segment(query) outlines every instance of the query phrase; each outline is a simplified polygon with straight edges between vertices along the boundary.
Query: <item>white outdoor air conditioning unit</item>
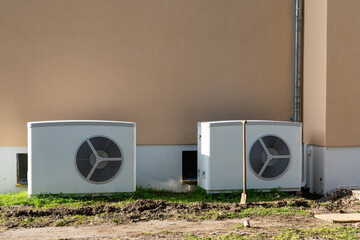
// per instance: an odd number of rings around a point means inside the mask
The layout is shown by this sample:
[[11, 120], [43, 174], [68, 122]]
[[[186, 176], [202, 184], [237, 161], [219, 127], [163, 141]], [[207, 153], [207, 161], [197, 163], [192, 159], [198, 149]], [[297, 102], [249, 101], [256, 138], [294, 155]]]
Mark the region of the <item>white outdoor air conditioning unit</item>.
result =
[[[278, 121], [264, 121], [248, 120], [245, 125], [246, 139], [246, 184], [248, 189], [270, 190], [276, 188], [286, 191], [298, 191], [301, 189], [302, 167], [302, 136], [301, 123]], [[228, 192], [241, 190], [243, 186], [243, 121], [218, 121], [216, 122], [202, 122], [198, 123], [198, 185], [209, 192], [219, 192], [224, 191]]]
[[58, 193], [71, 194], [96, 194], [126, 192], [134, 192], [136, 187], [135, 162], [135, 123], [128, 122], [106, 121], [48, 121], [46, 122], [32, 122], [28, 123], [28, 191], [29, 195], [45, 193], [60, 194]]

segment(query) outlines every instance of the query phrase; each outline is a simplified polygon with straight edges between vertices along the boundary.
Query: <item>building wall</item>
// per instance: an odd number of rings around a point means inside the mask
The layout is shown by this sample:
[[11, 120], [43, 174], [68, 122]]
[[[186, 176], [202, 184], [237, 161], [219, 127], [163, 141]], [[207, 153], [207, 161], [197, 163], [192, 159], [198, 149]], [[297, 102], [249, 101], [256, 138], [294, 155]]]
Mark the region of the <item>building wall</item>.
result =
[[208, 120], [241, 119], [258, 119], [289, 120], [292, 114], [293, 32], [293, 1], [285, 0], [270, 1], [266, 0], [131, 0], [75, 0], [71, 1], [21, 0], [0, 0], [0, 112], [0, 146], [26, 146], [26, 121], [77, 119], [95, 119], [132, 121], [137, 123], [137, 144], [196, 144], [196, 122]]
[[360, 9], [360, 1], [356, 0], [321, 0], [317, 1], [305, 0], [305, 28], [304, 51], [304, 143], [330, 147], [341, 147], [360, 146], [360, 129], [358, 125], [360, 121], [360, 83], [359, 79], [360, 73], [360, 28], [358, 27], [360, 20], [360, 16], [358, 13]]
[[326, 144], [326, 118], [327, 74], [327, 0], [319, 0], [317, 1], [307, 0], [304, 4], [304, 70], [303, 74], [304, 78], [303, 101], [303, 132], [304, 142], [309, 144], [322, 145]]
[[328, 26], [327, 37], [328, 41], [327, 66], [327, 122], [326, 127], [327, 137], [327, 146], [360, 146], [360, 80], [360, 27], [359, 29], [360, 17], [359, 13], [360, 7], [360, 1], [356, 0], [347, 0], [343, 1], [329, 0], [328, 5]]
[[359, 79], [360, 73], [360, 30], [358, 26], [360, 21], [360, 0], [321, 0], [317, 1], [305, 0], [305, 17], [304, 68], [304, 142], [311, 145], [313, 151], [310, 151], [309, 171], [310, 175], [308, 185], [311, 190], [321, 194], [330, 192], [339, 187], [358, 187], [360, 183], [358, 173], [360, 162], [359, 154], [360, 138], [360, 83]]

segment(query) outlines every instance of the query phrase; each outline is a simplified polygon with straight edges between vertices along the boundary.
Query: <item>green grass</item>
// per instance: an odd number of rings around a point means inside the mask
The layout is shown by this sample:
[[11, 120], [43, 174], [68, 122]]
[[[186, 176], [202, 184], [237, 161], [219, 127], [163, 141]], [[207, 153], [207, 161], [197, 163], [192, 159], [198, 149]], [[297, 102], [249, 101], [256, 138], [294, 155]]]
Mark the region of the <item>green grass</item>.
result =
[[307, 213], [307, 211], [306, 210], [296, 209], [292, 209], [287, 207], [269, 208], [259, 207], [261, 208], [249, 208], [242, 210], [244, 211], [239, 212], [239, 217], [244, 217], [256, 216], [261, 216], [280, 215], [293, 215], [297, 214], [306, 215]]
[[86, 203], [93, 203], [93, 200], [77, 198], [67, 196], [55, 195], [45, 194], [30, 198], [26, 192], [18, 192], [20, 193], [0, 194], [0, 206], [17, 205], [31, 205], [37, 207], [41, 207], [46, 208], [55, 207], [61, 204], [64, 204], [72, 206], [80, 205]]
[[191, 236], [186, 236], [185, 239], [190, 240], [225, 240], [238, 240], [255, 239], [260, 239], [259, 236], [250, 237], [248, 236], [243, 236], [235, 234], [227, 234], [223, 235], [219, 235], [210, 237], [201, 237], [190, 235]]
[[261, 233], [262, 234], [251, 233], [246, 235], [233, 233], [229, 234], [222, 234], [209, 237], [200, 237], [192, 235], [187, 235], [184, 239], [193, 240], [235, 240], [258, 239], [276, 239], [280, 240], [313, 238], [316, 239], [359, 239], [360, 235], [360, 229], [352, 227], [346, 226], [324, 226], [326, 227], [311, 228], [307, 229], [301, 228], [297, 228], [293, 229], [285, 228], [281, 229], [280, 232], [271, 234]]
[[[241, 218], [258, 216], [262, 216], [281, 215], [294, 216], [298, 214], [302, 215], [306, 215], [307, 211], [306, 210], [287, 208], [289, 207], [276, 207], [278, 208], [273, 207], [269, 208], [260, 207], [256, 208], [248, 208], [244, 209], [240, 212], [224, 211], [218, 211], [217, 209], [213, 209], [207, 212], [202, 212], [200, 217], [199, 215], [198, 220], [215, 219], [217, 220], [222, 219]], [[187, 217], [188, 215], [184, 216]]]
[[331, 226], [327, 227], [323, 227], [304, 229], [303, 228], [297, 229], [290, 229], [286, 228], [282, 229], [280, 233], [276, 236], [273, 237], [273, 239], [303, 239], [309, 237], [316, 237], [322, 239], [359, 239], [360, 235], [360, 229], [348, 226]]
[[[217, 194], [207, 194], [205, 190], [201, 188], [196, 188], [194, 191], [186, 193], [176, 193], [169, 191], [158, 190], [151, 188], [146, 188], [138, 187], [134, 196], [134, 199], [145, 199], [162, 200], [166, 200], [170, 202], [179, 202], [188, 203], [200, 201], [207, 202], [240, 202], [241, 194], [242, 192], [221, 193]], [[288, 198], [290, 195], [284, 192], [280, 192], [279, 189], [274, 189], [269, 192], [261, 192], [254, 190], [247, 190], [247, 202], [271, 201]]]
[[57, 207], [61, 205], [75, 206], [80, 206], [90, 204], [102, 203], [113, 202], [121, 201], [121, 203], [125, 203], [132, 200], [131, 196], [127, 195], [118, 194], [110, 196], [96, 196], [94, 197], [89, 195], [87, 196], [77, 196], [57, 194], [41, 194], [30, 198], [25, 190], [24, 192], [4, 194], [0, 194], [0, 206], [19, 205], [29, 205], [40, 208], [46, 208]]
[[[92, 196], [88, 195], [84, 196], [79, 196], [56, 194], [58, 195], [50, 194], [42, 194], [29, 198], [27, 192], [24, 192], [4, 194], [0, 194], [0, 206], [19, 205], [30, 205], [41, 208], [47, 208], [56, 207], [60, 205], [79, 206], [86, 204], [107, 203], [112, 203], [116, 202], [120, 204], [124, 204], [139, 199], [165, 200], [171, 202], [175, 202], [188, 203], [200, 201], [207, 202], [239, 202], [241, 197], [241, 192], [224, 193], [216, 194], [207, 194], [205, 190], [197, 187], [194, 191], [186, 193], [178, 193], [150, 188], [137, 187], [135, 194], [119, 194], [107, 196]], [[247, 193], [247, 202], [264, 201], [271, 201], [288, 198], [289, 194], [279, 191], [276, 189], [270, 192], [261, 192], [250, 190]]]

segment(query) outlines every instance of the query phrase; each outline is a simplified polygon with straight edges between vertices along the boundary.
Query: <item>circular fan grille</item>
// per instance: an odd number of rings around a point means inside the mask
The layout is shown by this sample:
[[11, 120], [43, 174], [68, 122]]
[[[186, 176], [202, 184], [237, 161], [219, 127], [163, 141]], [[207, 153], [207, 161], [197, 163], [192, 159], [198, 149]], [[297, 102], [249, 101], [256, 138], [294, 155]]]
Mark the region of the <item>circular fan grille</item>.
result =
[[252, 146], [250, 152], [250, 162], [251, 168], [256, 175], [261, 178], [270, 180], [278, 177], [282, 175], [287, 169], [290, 163], [291, 156], [287, 144], [283, 140], [276, 136], [268, 135], [259, 138]]
[[111, 180], [119, 173], [123, 158], [122, 157], [122, 153], [120, 148], [115, 142], [110, 139], [106, 137], [97, 136], [97, 137], [88, 138], [81, 144], [77, 152], [76, 157], [76, 165], [79, 173], [86, 181], [94, 183], [102, 183], [107, 182]]

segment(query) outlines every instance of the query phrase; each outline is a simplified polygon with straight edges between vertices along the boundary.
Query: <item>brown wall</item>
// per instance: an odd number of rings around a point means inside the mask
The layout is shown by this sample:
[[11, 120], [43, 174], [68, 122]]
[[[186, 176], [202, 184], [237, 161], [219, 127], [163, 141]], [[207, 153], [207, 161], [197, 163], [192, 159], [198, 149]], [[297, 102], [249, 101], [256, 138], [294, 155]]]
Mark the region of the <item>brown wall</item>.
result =
[[137, 143], [142, 144], [191, 144], [196, 142], [196, 122], [207, 120], [240, 119], [265, 119], [288, 120], [292, 115], [293, 31], [293, 1], [285, 0], [270, 1], [264, 0], [90, 0], [57, 1], [34, 0], [0, 0], [0, 146], [26, 145], [26, 121], [73, 119], [100, 119], [132, 121], [137, 122]]
[[328, 45], [327, 96], [327, 146], [360, 146], [360, 13], [360, 0], [347, 0], [343, 1], [335, 0], [329, 0], [328, 17]]
[[327, 0], [319, 0], [315, 1], [311, 0], [306, 0], [304, 4], [304, 70], [303, 74], [304, 78], [303, 101], [303, 130], [304, 142], [317, 145], [325, 145], [326, 139], [326, 97], [327, 75], [327, 4]]
[[359, 26], [360, 20], [360, 1], [356, 0], [325, 0], [317, 1], [307, 0], [305, 3], [305, 22], [304, 91], [304, 141], [308, 143], [325, 146], [360, 146], [360, 40], [360, 30]]

